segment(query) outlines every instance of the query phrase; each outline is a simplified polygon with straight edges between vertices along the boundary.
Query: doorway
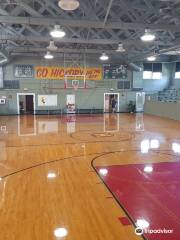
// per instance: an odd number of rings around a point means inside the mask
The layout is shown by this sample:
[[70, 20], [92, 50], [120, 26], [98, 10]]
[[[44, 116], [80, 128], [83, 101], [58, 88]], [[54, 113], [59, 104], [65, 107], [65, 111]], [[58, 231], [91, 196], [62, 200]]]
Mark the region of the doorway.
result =
[[66, 110], [68, 114], [74, 114], [76, 112], [75, 105], [75, 95], [69, 94], [67, 95], [66, 96], [66, 103], [67, 109]]
[[145, 92], [137, 92], [136, 95], [136, 112], [143, 112], [144, 111], [145, 97]]
[[116, 103], [115, 112], [119, 112], [119, 93], [104, 93], [104, 112], [107, 113], [111, 113], [113, 112], [112, 103], [113, 99], [115, 100], [117, 104]]
[[19, 115], [30, 114], [31, 114], [31, 115], [35, 113], [35, 94], [33, 93], [18, 93], [17, 96], [17, 112]]

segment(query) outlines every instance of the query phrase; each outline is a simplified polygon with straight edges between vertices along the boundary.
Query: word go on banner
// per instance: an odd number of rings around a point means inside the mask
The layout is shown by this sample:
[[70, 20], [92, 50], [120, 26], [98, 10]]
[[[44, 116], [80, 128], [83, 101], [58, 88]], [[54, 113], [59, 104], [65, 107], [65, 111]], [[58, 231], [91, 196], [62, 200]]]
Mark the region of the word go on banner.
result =
[[[75, 75], [73, 76], [81, 75], [85, 75], [85, 80], [102, 80], [102, 68], [88, 67], [90, 68], [83, 69], [85, 68], [72, 67], [68, 67], [66, 68], [58, 66], [59, 67], [50, 67], [42, 66], [38, 66], [36, 67], [35, 68], [35, 78], [43, 80], [43, 79], [54, 80], [64, 80], [65, 76]], [[79, 80], [84, 80], [84, 77], [82, 76], [78, 77], [75, 77]], [[67, 78], [70, 79], [70, 77]]]

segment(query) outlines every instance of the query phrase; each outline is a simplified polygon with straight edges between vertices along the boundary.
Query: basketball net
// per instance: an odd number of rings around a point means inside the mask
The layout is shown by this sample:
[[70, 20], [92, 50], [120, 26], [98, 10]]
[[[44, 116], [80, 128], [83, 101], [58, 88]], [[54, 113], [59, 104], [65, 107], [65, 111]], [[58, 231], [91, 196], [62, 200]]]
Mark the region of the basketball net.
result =
[[72, 83], [72, 85], [75, 91], [77, 91], [79, 86], [79, 80], [73, 80]]

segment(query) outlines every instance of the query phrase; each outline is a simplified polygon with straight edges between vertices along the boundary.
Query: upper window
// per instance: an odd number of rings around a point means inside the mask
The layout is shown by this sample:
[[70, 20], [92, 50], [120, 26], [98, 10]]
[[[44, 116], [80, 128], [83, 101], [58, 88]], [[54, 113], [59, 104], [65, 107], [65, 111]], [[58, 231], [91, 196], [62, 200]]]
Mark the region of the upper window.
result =
[[151, 79], [152, 77], [152, 71], [143, 71], [143, 79]]
[[152, 79], [161, 79], [162, 77], [162, 72], [153, 72], [152, 75]]
[[176, 79], [180, 79], [180, 62], [176, 62], [176, 66], [175, 77]]
[[162, 77], [162, 64], [160, 63], [146, 63], [144, 64], [143, 79], [161, 79]]

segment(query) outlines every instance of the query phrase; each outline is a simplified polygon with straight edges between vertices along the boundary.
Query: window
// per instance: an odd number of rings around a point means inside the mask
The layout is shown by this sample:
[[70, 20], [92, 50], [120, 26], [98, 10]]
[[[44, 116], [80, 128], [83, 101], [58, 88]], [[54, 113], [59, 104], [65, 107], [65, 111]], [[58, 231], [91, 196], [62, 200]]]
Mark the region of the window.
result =
[[162, 64], [160, 63], [146, 63], [144, 64], [143, 79], [161, 79], [162, 77]]
[[130, 89], [130, 81], [118, 81], [117, 88], [120, 89]]
[[162, 64], [160, 63], [154, 63], [153, 66], [153, 70], [152, 79], [161, 79], [162, 77]]
[[152, 79], [161, 79], [162, 77], [162, 72], [153, 72], [152, 75]]
[[180, 62], [178, 62], [177, 61], [176, 66], [175, 79], [180, 79]]
[[175, 77], [176, 79], [180, 79], [180, 72], [175, 72]]
[[4, 89], [19, 89], [20, 87], [20, 85], [19, 80], [4, 80]]
[[143, 74], [143, 79], [151, 79], [152, 77], [152, 71], [144, 71]]
[[151, 79], [152, 77], [152, 64], [150, 63], [145, 63], [144, 66], [143, 79]]

